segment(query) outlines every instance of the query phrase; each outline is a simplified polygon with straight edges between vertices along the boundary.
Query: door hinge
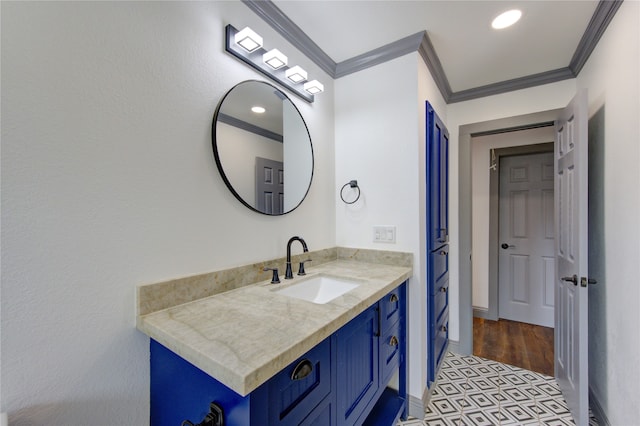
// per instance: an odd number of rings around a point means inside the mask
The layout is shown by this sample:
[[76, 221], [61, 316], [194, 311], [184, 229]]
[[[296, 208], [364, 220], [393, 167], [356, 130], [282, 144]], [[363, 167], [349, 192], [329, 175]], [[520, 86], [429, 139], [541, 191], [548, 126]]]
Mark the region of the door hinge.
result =
[[592, 285], [597, 284], [597, 280], [593, 279], [589, 279], [586, 277], [581, 277], [580, 283], [581, 285], [581, 287], [587, 287], [588, 284]]

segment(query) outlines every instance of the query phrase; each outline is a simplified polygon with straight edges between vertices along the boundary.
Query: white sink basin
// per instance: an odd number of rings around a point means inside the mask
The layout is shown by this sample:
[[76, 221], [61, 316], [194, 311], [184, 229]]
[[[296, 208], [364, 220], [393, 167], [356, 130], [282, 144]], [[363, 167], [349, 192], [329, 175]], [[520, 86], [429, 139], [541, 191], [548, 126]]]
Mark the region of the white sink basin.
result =
[[276, 291], [276, 293], [287, 296], [312, 302], [318, 304], [325, 304], [334, 299], [356, 288], [360, 284], [338, 278], [320, 275], [300, 282]]

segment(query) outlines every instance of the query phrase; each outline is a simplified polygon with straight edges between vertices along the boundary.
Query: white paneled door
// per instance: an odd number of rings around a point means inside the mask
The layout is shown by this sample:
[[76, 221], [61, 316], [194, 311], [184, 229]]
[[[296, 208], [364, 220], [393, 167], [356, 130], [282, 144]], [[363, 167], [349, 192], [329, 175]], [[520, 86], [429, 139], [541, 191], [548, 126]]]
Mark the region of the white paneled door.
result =
[[588, 425], [588, 284], [587, 243], [588, 239], [587, 204], [588, 187], [587, 164], [588, 157], [587, 148], [587, 94], [585, 90], [578, 93], [556, 121], [555, 159], [556, 159], [555, 178], [556, 263], [557, 269], [555, 282], [556, 290], [555, 295], [557, 307], [555, 315], [555, 375], [577, 425]]
[[549, 327], [554, 327], [554, 293], [555, 271], [554, 226], [554, 152], [532, 154], [502, 157], [500, 163], [499, 243], [501, 247], [499, 251], [499, 317], [511, 320]]
[[283, 214], [284, 204], [284, 177], [283, 162], [259, 157], [256, 157], [256, 209], [261, 212], [270, 215], [279, 215]]

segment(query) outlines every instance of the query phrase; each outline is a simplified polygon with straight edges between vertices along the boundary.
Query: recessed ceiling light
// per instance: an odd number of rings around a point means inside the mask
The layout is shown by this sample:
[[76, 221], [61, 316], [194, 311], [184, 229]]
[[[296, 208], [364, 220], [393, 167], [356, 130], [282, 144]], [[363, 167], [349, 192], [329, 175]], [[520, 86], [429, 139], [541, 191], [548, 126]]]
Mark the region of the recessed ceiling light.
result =
[[253, 106], [251, 109], [252, 112], [260, 114], [264, 113], [266, 111], [265, 108], [264, 108], [260, 106]]
[[498, 16], [493, 20], [491, 25], [495, 29], [501, 29], [506, 28], [514, 24], [521, 18], [522, 14], [521, 10], [513, 9], [515, 10], [510, 10], [503, 13]]

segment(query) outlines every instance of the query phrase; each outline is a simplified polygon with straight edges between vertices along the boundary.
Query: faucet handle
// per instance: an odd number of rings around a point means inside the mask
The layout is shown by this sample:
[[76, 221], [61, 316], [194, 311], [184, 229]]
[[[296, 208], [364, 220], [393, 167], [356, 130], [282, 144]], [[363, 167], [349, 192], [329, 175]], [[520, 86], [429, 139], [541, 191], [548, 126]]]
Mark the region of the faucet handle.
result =
[[304, 267], [304, 263], [309, 261], [313, 261], [310, 258], [299, 262], [299, 270], [297, 275], [306, 275], [306, 273]]
[[280, 281], [277, 268], [272, 268], [264, 267], [263, 271], [273, 271], [273, 273], [271, 283], [272, 284], [280, 283]]

